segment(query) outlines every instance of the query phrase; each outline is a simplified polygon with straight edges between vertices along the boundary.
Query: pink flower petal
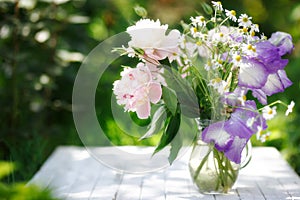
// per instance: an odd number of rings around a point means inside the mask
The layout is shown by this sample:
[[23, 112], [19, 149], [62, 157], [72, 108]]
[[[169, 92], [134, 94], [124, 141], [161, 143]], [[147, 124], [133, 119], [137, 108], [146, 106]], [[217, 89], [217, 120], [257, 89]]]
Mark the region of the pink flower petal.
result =
[[144, 103], [139, 105], [136, 107], [136, 111], [138, 118], [142, 119], [146, 119], [150, 116], [150, 112], [151, 106], [150, 108], [150, 103], [149, 101], [145, 101]]
[[156, 103], [161, 99], [162, 93], [162, 89], [160, 85], [161, 84], [155, 83], [151, 83], [149, 86], [149, 98], [151, 102], [155, 104]]

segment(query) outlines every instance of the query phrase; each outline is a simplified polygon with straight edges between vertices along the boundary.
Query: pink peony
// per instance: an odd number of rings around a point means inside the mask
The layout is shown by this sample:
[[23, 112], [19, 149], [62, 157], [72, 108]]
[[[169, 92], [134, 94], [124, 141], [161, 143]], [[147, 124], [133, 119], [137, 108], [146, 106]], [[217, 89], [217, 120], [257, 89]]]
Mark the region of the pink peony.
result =
[[160, 83], [154, 80], [150, 70], [144, 63], [139, 63], [136, 68], [132, 68], [128, 67], [124, 69], [121, 73], [122, 78], [114, 82], [114, 86], [113, 90], [116, 96], [118, 105], [124, 105], [125, 111], [131, 111], [136, 112], [138, 117], [142, 119], [147, 119], [150, 115], [150, 109], [151, 111], [150, 103], [157, 103], [160, 99], [162, 95], [162, 91]]

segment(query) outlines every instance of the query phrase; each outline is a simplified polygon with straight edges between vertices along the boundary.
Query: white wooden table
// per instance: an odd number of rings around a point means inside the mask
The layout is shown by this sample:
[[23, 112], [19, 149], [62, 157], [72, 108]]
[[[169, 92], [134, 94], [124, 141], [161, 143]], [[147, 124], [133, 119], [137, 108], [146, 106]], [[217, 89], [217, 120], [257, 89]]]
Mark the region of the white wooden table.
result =
[[199, 199], [224, 200], [228, 199], [233, 200], [237, 200], [241, 199], [246, 200], [283, 200], [287, 199], [294, 200], [300, 199], [300, 178], [291, 168], [276, 149], [271, 147], [259, 147], [253, 148], [252, 159], [250, 163], [246, 168], [242, 169], [233, 190], [227, 195], [203, 195], [199, 193], [191, 181], [187, 166], [187, 162], [189, 155], [185, 154], [181, 159], [177, 161], [170, 167], [160, 171], [146, 174], [129, 174], [117, 172], [97, 162], [83, 147], [65, 146], [57, 148], [31, 180], [28, 184], [36, 184], [40, 186], [52, 188], [55, 195], [60, 198], [71, 200], [87, 199], [100, 200], [194, 200]]

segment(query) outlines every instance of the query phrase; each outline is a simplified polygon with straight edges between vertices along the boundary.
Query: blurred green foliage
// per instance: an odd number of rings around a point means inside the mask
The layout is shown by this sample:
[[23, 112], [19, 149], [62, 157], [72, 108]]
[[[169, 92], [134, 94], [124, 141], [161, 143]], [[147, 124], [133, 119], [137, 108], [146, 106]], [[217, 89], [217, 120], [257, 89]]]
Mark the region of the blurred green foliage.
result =
[[[7, 200], [57, 200], [59, 199], [52, 197], [51, 192], [47, 189], [41, 189], [34, 185], [27, 185], [23, 183], [14, 183], [8, 184], [1, 182], [0, 183], [0, 199]], [[15, 168], [13, 163], [9, 162], [0, 161], [0, 179], [12, 173]]]
[[[0, 118], [0, 159], [16, 162], [19, 170], [3, 179], [7, 182], [14, 182], [18, 180], [29, 180], [57, 145], [82, 145], [75, 128], [72, 117], [72, 89], [76, 74], [81, 62], [96, 45], [103, 40], [124, 30], [140, 17], [133, 12], [137, 5], [147, 8], [148, 17], [155, 19], [159, 18], [164, 23], [168, 23], [170, 28], [180, 28], [180, 20], [189, 21], [190, 16], [202, 11], [201, 0], [162, 0], [142, 1], [132, 0], [126, 1], [120, 0], [0, 0], [0, 64], [0, 105], [1, 109]], [[284, 117], [285, 109], [278, 108], [279, 115], [269, 124], [272, 134], [269, 141], [263, 144], [255, 142], [256, 145], [270, 145], [275, 146], [282, 151], [295, 170], [300, 174], [300, 134], [299, 129], [300, 75], [300, 2], [293, 0], [239, 0], [235, 1], [223, 0], [223, 4], [225, 8], [237, 10], [237, 14], [246, 13], [252, 16], [254, 22], [260, 24], [260, 29], [268, 38], [274, 31], [283, 31], [291, 33], [294, 39], [295, 51], [289, 56], [290, 62], [286, 69], [288, 75], [295, 84], [283, 93], [275, 95], [272, 100], [280, 99], [289, 103], [292, 99], [297, 103], [293, 113], [288, 117]], [[120, 128], [114, 123], [110, 107], [113, 80], [119, 79], [120, 65], [127, 61], [125, 57], [124, 60], [115, 61], [100, 80], [96, 96], [97, 114], [102, 127], [110, 132], [109, 137], [117, 144], [132, 144], [151, 145], [157, 142], [156, 138], [143, 142], [138, 141], [131, 136], [124, 137]]]

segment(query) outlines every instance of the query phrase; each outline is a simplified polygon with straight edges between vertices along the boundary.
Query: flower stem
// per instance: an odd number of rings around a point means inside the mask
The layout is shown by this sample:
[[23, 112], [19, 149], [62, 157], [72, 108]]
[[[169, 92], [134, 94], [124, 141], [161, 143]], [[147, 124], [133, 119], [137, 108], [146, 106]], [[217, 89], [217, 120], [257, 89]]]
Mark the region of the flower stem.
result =
[[194, 176], [193, 175], [194, 182], [196, 180], [199, 175], [200, 172], [203, 166], [206, 162], [212, 150], [212, 148], [209, 148], [208, 152], [207, 153], [202, 160], [200, 164], [196, 170]]

